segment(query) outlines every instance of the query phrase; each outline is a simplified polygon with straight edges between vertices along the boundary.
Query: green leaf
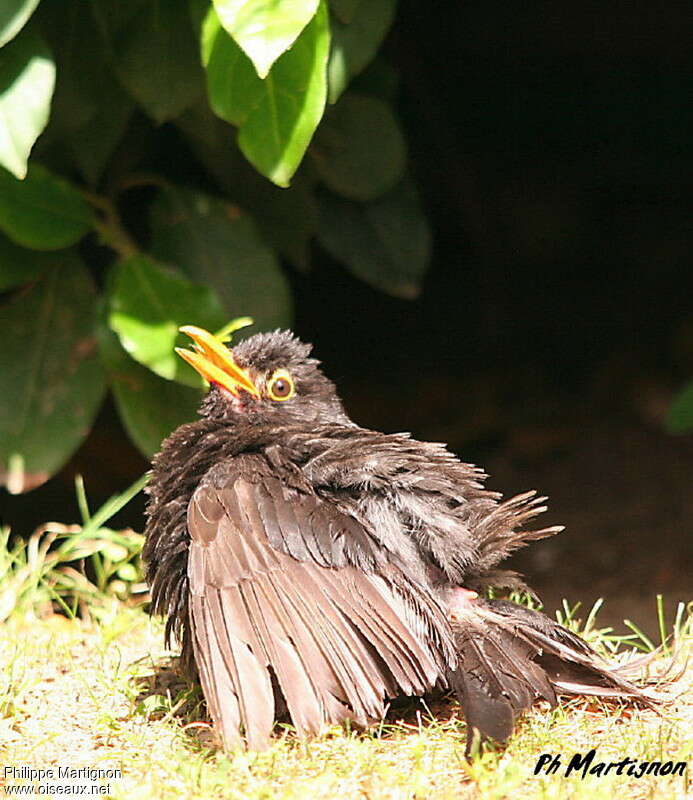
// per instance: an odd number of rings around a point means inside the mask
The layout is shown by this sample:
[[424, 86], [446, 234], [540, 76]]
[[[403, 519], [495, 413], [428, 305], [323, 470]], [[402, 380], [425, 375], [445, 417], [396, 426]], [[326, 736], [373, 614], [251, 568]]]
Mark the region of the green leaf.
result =
[[326, 117], [318, 132], [311, 152], [317, 170], [324, 183], [335, 192], [349, 199], [365, 201], [375, 199], [391, 188], [404, 172], [406, 156], [405, 143], [397, 123], [389, 107], [375, 98], [350, 93], [344, 96], [338, 105], [334, 107]]
[[96, 352], [95, 323], [95, 290], [88, 271], [74, 254], [65, 252], [52, 255], [54, 264], [31, 289], [13, 294], [2, 310], [0, 363], [3, 385], [13, 390], [0, 392], [0, 479], [12, 493], [23, 492], [40, 485], [61, 467], [88, 434], [105, 389], [103, 371]]
[[40, 250], [64, 249], [80, 240], [92, 225], [92, 212], [80, 194], [71, 184], [37, 164], [32, 164], [24, 181], [18, 180], [0, 168], [0, 227], [12, 240], [21, 245]]
[[349, 23], [353, 18], [360, 5], [363, 3], [363, 0], [330, 0], [330, 10], [344, 23]]
[[159, 450], [162, 440], [183, 423], [193, 420], [203, 392], [159, 377], [129, 357], [120, 344], [117, 337], [104, 323], [99, 327], [99, 341], [100, 351], [109, 379], [120, 418], [129, 437], [145, 457], [149, 458]]
[[329, 49], [329, 27], [325, 5], [322, 1], [315, 16], [287, 53], [283, 55], [265, 81], [265, 91], [261, 100], [249, 115], [239, 132], [238, 144], [247, 159], [262, 173], [279, 186], [288, 186], [290, 180], [300, 163], [324, 111], [326, 96], [326, 66]]
[[215, 289], [224, 306], [227, 317], [251, 316], [255, 325], [253, 331], [287, 327], [291, 324], [291, 294], [289, 284], [272, 251], [259, 237], [252, 219], [237, 208], [202, 194], [183, 189], [167, 188], [160, 195], [154, 207], [152, 221], [153, 253], [161, 259], [177, 265], [192, 279]]
[[144, 16], [143, 8], [150, 0], [92, 0], [89, 4], [92, 16], [106, 43], [110, 43], [130, 25], [134, 22], [136, 16]]
[[0, 234], [0, 292], [32, 282], [38, 278], [46, 269], [55, 263], [55, 257], [49, 254], [23, 248], [14, 244], [8, 239]]
[[201, 29], [208, 12], [210, 9], [210, 0], [188, 0], [188, 10], [195, 35], [198, 40], [201, 38]]
[[16, 36], [30, 18], [39, 2], [39, 0], [0, 0], [0, 48]]
[[137, 581], [140, 576], [140, 574], [134, 564], [127, 562], [118, 567], [116, 573], [119, 578], [130, 583]]
[[27, 173], [27, 159], [36, 140], [45, 127], [50, 113], [50, 105], [55, 83], [55, 65], [51, 55], [42, 39], [28, 31], [0, 51], [0, 164], [21, 180]]
[[369, 0], [369, 2], [360, 2], [353, 13], [350, 20], [345, 20], [336, 12], [342, 21], [333, 18], [331, 26], [332, 32], [332, 44], [328, 68], [329, 102], [335, 104], [351, 79], [361, 72], [374, 57], [381, 43], [393, 22], [396, 6], [396, 0]]
[[214, 332], [214, 336], [222, 343], [228, 343], [232, 341], [235, 333], [244, 328], [251, 326], [254, 322], [252, 318], [247, 316], [245, 317], [238, 317], [225, 324], [220, 330]]
[[68, 146], [74, 162], [88, 184], [92, 186], [97, 183], [104, 169], [126, 130], [134, 109], [133, 103], [118, 87], [108, 82], [104, 88], [102, 104], [91, 118], [69, 138]]
[[306, 270], [309, 265], [309, 243], [317, 229], [317, 206], [313, 192], [314, 180], [299, 171], [295, 176], [290, 187], [282, 189], [269, 182], [254, 169], [236, 147], [229, 147], [226, 127], [223, 122], [212, 115], [208, 107], [200, 105], [185, 113], [177, 122], [195, 154], [229, 199], [251, 213], [257, 224], [264, 240], [275, 248], [299, 269]]
[[675, 397], [669, 410], [666, 420], [666, 427], [672, 433], [679, 434], [693, 431], [693, 380], [679, 392]]
[[313, 20], [308, 24], [289, 51], [279, 58], [266, 78], [261, 81], [253, 75], [251, 64], [210, 13], [203, 27], [203, 57], [207, 65], [211, 106], [221, 117], [239, 126], [238, 141], [239, 148], [256, 169], [279, 186], [287, 186], [300, 163], [324, 111], [326, 94], [326, 65], [329, 49], [329, 27], [325, 5], [322, 1]]
[[109, 157], [123, 134], [134, 107], [133, 101], [117, 79], [94, 14], [102, 8], [102, 3], [89, 3], [92, 13], [86, 12], [77, 3], [61, 4], [43, 4], [36, 15], [59, 65], [59, 77], [52, 103], [50, 125], [42, 142], [70, 158], [70, 165], [76, 166], [91, 186], [96, 183]]
[[207, 89], [210, 105], [215, 114], [229, 123], [239, 126], [244, 123], [252, 109], [259, 103], [265, 90], [264, 82], [257, 75], [249, 59], [229, 35], [224, 31], [219, 18], [213, 7], [210, 7], [202, 25], [201, 34], [201, 54], [207, 77]]
[[210, 287], [197, 285], [175, 274], [145, 255], [136, 255], [122, 261], [116, 266], [111, 283], [109, 311], [109, 325], [117, 334], [124, 349], [134, 359], [167, 380], [176, 380], [189, 386], [198, 387], [202, 385], [201, 378], [174, 352], [174, 346], [182, 346], [188, 342], [177, 330], [181, 325], [192, 324], [214, 331], [222, 327], [228, 319], [215, 292]]
[[[116, 82], [111, 65], [107, 60], [104, 46], [91, 13], [84, 13], [76, 3], [58, 3], [44, 2], [37, 11], [36, 21], [58, 66], [58, 78], [52, 103], [49, 135], [65, 136], [78, 129], [95, 114], [100, 101], [105, 82]], [[93, 8], [96, 3], [89, 3]]]
[[299, 35], [315, 15], [319, 4], [318, 0], [240, 0], [214, 0], [214, 6], [223, 26], [252, 62], [259, 77], [264, 79], [277, 59], [293, 45]]
[[135, 99], [156, 122], [160, 123], [174, 118], [193, 103], [203, 91], [203, 77], [186, 0], [149, 0], [128, 26], [116, 34], [112, 34], [111, 45], [114, 55], [117, 73], [123, 84]]
[[346, 265], [353, 274], [368, 283], [393, 295], [406, 299], [414, 299], [420, 291], [420, 283], [429, 261], [431, 245], [431, 234], [414, 186], [410, 179], [405, 178], [388, 193], [377, 200], [364, 205], [340, 199], [325, 192], [320, 198], [320, 241], [331, 254]]
[[392, 64], [380, 56], [376, 56], [366, 69], [353, 80], [351, 87], [355, 92], [379, 98], [389, 105], [394, 106], [396, 102], [399, 90], [399, 74]]
[[243, 184], [243, 194], [237, 198], [254, 217], [266, 241], [279, 251], [288, 261], [301, 270], [308, 270], [310, 262], [310, 242], [318, 228], [318, 210], [313, 191], [312, 182], [299, 175], [295, 176], [290, 187], [286, 189], [280, 189], [254, 173], [252, 179], [247, 179]]

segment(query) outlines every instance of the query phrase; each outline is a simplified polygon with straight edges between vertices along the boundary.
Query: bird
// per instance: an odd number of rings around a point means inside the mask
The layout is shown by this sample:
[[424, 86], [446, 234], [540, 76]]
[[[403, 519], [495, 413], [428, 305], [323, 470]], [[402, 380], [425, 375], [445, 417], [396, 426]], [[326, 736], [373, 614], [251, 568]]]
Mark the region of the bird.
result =
[[533, 490], [507, 499], [485, 487], [484, 470], [462, 461], [442, 444], [418, 441], [408, 433], [383, 433], [358, 426], [347, 414], [334, 386], [312, 354], [312, 346], [283, 330], [252, 335], [230, 348], [203, 328], [187, 325], [180, 329], [194, 344], [176, 350], [209, 384], [196, 421], [182, 425], [163, 442], [150, 470], [143, 555], [153, 614], [166, 616], [166, 641], [181, 643], [181, 664], [191, 680], [200, 682], [213, 724], [226, 748], [267, 749], [275, 723], [287, 712], [299, 737], [311, 737], [340, 722], [363, 728], [382, 720], [391, 699], [451, 689], [457, 696], [467, 727], [467, 755], [477, 741], [508, 742], [519, 716], [541, 699], [555, 706], [560, 695], [595, 695], [651, 705], [656, 701], [621, 668], [608, 664], [581, 638], [541, 612], [507, 599], [511, 591], [531, 591], [520, 574], [499, 566], [515, 549], [562, 531], [561, 525], [527, 530], [525, 525], [546, 510], [545, 499]]

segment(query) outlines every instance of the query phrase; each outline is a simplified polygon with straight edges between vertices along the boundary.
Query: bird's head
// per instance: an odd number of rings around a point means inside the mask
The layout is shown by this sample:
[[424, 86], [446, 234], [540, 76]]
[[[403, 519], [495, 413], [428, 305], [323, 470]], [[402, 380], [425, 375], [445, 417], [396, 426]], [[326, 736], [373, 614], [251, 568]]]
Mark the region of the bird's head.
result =
[[201, 407], [201, 414], [206, 417], [239, 422], [289, 424], [293, 422], [311, 422], [316, 424], [341, 423], [349, 422], [334, 385], [319, 369], [319, 361], [310, 357], [312, 346], [302, 342], [289, 331], [279, 331], [257, 334], [244, 340], [231, 349], [209, 332], [194, 326], [185, 326], [180, 329], [194, 341], [193, 350], [175, 348], [179, 354], [210, 383], [210, 390]]

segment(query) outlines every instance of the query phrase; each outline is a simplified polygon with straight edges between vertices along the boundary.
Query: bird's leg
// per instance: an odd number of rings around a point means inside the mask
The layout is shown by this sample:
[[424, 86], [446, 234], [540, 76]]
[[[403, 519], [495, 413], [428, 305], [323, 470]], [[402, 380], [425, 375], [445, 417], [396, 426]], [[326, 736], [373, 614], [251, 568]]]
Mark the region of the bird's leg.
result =
[[478, 592], [470, 590], [460, 587], [455, 587], [450, 591], [448, 607], [449, 613], [452, 618], [463, 617], [469, 613], [470, 604], [474, 602], [478, 597]]

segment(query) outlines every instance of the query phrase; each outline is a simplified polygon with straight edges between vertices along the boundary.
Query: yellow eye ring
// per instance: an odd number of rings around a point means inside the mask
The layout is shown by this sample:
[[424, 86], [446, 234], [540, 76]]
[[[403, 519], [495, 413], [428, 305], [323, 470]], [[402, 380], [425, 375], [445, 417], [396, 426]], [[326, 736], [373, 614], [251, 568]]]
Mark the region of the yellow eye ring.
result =
[[274, 401], [285, 401], [292, 398], [295, 394], [295, 386], [292, 378], [288, 371], [281, 369], [274, 372], [267, 384], [267, 396]]

